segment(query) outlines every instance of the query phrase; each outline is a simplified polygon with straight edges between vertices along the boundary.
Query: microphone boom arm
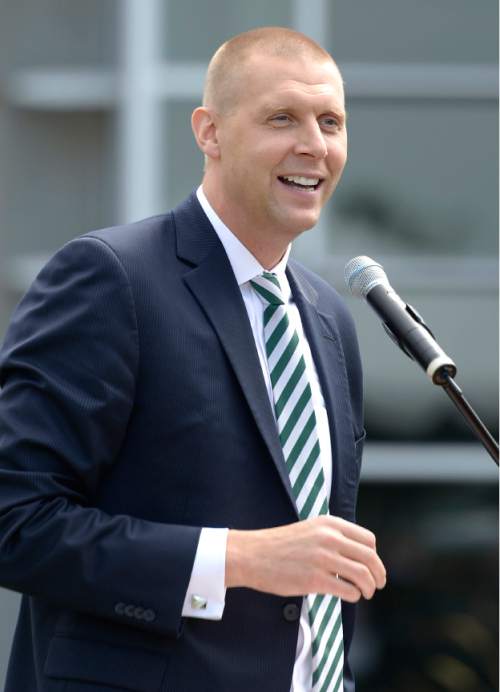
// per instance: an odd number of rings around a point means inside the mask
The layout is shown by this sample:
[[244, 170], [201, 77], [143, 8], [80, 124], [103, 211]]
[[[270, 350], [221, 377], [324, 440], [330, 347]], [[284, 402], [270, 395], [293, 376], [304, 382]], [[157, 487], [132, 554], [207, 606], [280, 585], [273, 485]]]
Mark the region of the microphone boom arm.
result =
[[445, 375], [447, 382], [441, 386], [463, 416], [468, 424], [490, 455], [498, 467], [499, 465], [499, 446], [479, 417], [463, 395], [462, 391], [451, 376]]

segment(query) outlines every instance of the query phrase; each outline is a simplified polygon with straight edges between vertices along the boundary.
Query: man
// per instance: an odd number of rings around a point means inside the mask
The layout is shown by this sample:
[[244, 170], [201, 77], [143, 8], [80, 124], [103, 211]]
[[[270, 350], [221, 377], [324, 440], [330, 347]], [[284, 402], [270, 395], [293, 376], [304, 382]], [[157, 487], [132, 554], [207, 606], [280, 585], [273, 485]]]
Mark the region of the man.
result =
[[1, 354], [0, 573], [2, 585], [24, 593], [8, 675], [7, 692], [173, 691], [251, 692], [355, 689], [347, 659], [353, 626], [353, 603], [385, 585], [385, 572], [371, 533], [353, 523], [363, 437], [360, 364], [353, 325], [340, 298], [324, 282], [287, 257], [292, 239], [314, 225], [341, 177], [347, 154], [343, 82], [331, 56], [306, 37], [288, 29], [264, 28], [237, 36], [219, 49], [209, 65], [203, 105], [191, 117], [195, 136], [206, 162], [202, 187], [173, 212], [123, 227], [94, 232], [68, 243], [45, 267], [15, 313]]

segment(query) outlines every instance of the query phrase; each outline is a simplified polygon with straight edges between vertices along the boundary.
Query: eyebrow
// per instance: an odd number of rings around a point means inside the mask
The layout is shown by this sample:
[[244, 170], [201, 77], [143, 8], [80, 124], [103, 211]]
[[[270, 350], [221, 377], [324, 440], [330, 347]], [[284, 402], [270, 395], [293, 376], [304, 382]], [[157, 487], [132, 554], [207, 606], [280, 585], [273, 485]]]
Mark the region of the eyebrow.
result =
[[[285, 112], [300, 110], [300, 106], [289, 104], [285, 102], [268, 102], [263, 104], [260, 110], [262, 113]], [[333, 113], [338, 116], [341, 116], [347, 120], [347, 114], [344, 106], [340, 106], [329, 107], [322, 111], [322, 114]]]
[[[263, 105], [258, 117], [266, 117], [274, 113], [293, 113], [297, 110], [297, 106], [288, 105], [288, 106], [283, 103], [276, 102], [276, 103], [269, 102]], [[318, 115], [318, 117], [331, 115], [341, 120], [342, 125], [345, 126], [347, 122], [348, 115], [345, 107], [340, 107], [327, 108]]]

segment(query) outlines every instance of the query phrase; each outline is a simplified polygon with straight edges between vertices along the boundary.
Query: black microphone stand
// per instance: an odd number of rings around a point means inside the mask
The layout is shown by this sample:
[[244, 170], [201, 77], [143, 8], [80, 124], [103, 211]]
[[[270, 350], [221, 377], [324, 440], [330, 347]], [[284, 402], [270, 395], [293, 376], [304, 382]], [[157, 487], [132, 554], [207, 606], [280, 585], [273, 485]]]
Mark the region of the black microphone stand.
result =
[[479, 417], [463, 395], [462, 391], [451, 376], [447, 373], [443, 373], [444, 383], [440, 385], [462, 414], [469, 426], [478, 438], [493, 459], [497, 466], [499, 465], [499, 446]]

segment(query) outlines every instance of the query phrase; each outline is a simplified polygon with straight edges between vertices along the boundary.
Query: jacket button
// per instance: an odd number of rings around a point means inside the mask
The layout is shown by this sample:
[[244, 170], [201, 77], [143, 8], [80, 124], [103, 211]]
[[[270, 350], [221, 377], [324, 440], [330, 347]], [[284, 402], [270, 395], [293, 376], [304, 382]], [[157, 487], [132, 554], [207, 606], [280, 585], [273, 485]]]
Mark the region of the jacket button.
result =
[[152, 610], [149, 609], [145, 610], [141, 618], [147, 622], [151, 622], [155, 620], [156, 616], [155, 612]]
[[283, 609], [283, 616], [286, 621], [290, 622], [294, 622], [298, 620], [300, 616], [300, 609], [298, 605], [294, 603], [287, 603]]
[[115, 613], [119, 615], [124, 615], [125, 608], [125, 604], [121, 602], [120, 602], [116, 604], [115, 603], [114, 609]]
[[134, 611], [133, 616], [137, 619], [142, 619], [144, 611], [144, 608], [143, 608], [139, 606], [134, 609]]
[[134, 615], [135, 607], [133, 604], [130, 604], [126, 606], [124, 611], [126, 616], [131, 617], [135, 616]]

